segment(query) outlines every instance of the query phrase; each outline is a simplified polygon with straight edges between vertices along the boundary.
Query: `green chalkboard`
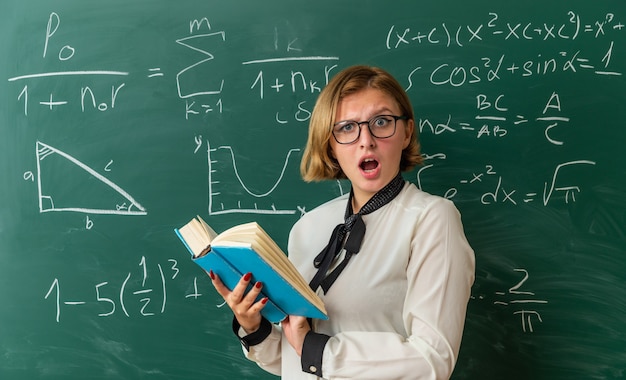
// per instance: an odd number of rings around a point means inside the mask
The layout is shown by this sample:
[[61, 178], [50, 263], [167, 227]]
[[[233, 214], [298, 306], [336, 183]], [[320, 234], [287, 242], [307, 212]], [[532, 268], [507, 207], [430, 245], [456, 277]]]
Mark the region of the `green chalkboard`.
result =
[[626, 379], [626, 185], [626, 4], [622, 1], [415, 1], [146, 1], [5, 0], [0, 7], [0, 379], [273, 379], [245, 359], [230, 332], [230, 315], [204, 275], [192, 262], [172, 231], [199, 213], [218, 229], [257, 219], [285, 248], [290, 225], [318, 204], [349, 190], [347, 182], [303, 183], [298, 172], [309, 116], [319, 90], [336, 71], [358, 62], [387, 68], [405, 86], [415, 106], [426, 163], [405, 176], [426, 191], [453, 199], [462, 213], [468, 239], [476, 251], [477, 267], [462, 348], [453, 379]]

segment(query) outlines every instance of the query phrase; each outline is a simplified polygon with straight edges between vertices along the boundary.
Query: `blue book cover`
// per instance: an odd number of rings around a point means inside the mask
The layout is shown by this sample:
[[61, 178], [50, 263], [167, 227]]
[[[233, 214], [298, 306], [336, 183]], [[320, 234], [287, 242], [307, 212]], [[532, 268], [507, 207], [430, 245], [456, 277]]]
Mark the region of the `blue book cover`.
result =
[[[209, 251], [199, 256], [197, 243], [188, 243], [181, 232], [183, 228], [174, 230], [192, 256], [192, 260], [207, 272], [211, 270], [221, 279], [225, 286], [232, 290], [244, 274], [249, 273], [253, 275], [250, 286], [259, 281], [263, 283], [262, 291], [257, 301], [267, 296], [269, 300], [260, 313], [273, 324], [281, 321], [288, 315], [296, 315], [319, 319], [328, 319], [320, 299], [321, 307], [317, 307], [311, 302], [299, 291], [276, 271], [273, 266], [264, 259], [252, 248], [252, 244], [240, 243], [217, 243], [203, 249]], [[306, 283], [298, 273], [300, 286]], [[283, 263], [292, 267], [288, 259]], [[313, 296], [318, 297], [307, 287], [306, 292], [310, 291]], [[210, 237], [209, 242], [214, 238]]]

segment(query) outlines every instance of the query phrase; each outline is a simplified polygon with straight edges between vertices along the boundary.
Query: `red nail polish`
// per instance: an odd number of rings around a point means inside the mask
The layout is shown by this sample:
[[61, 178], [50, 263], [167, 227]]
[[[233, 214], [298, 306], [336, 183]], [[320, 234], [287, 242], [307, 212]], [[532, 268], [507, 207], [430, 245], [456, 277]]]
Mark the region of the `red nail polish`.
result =
[[268, 297], [266, 297], [262, 299], [261, 302], [264, 306], [268, 301], [269, 300]]
[[210, 269], [209, 274], [210, 278], [213, 280], [215, 280], [215, 275], [213, 271], [211, 270]]
[[262, 282], [257, 282], [255, 285], [256, 288], [258, 289], [262, 288], [263, 285]]
[[251, 279], [252, 275], [251, 273], [246, 273], [243, 278], [245, 281], [249, 281]]

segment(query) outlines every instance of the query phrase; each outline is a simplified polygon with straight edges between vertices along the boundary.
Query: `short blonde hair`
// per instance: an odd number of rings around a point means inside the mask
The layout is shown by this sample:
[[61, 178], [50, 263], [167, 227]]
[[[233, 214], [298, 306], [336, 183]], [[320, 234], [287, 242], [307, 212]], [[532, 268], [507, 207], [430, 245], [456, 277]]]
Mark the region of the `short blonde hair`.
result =
[[[376, 67], [358, 65], [346, 68], [333, 77], [321, 92], [317, 100], [310, 119], [308, 138], [301, 163], [300, 169], [303, 179], [308, 182], [329, 179], [345, 179], [346, 177], [337, 160], [332, 156], [330, 142], [332, 135], [332, 129], [338, 104], [343, 98], [366, 88], [377, 89], [389, 95], [396, 101], [400, 108], [401, 114], [414, 121], [414, 113], [408, 96], [397, 80], [386, 71]], [[409, 171], [422, 162], [418, 137], [417, 128], [413, 128], [409, 144], [402, 152], [400, 167], [400, 171]]]

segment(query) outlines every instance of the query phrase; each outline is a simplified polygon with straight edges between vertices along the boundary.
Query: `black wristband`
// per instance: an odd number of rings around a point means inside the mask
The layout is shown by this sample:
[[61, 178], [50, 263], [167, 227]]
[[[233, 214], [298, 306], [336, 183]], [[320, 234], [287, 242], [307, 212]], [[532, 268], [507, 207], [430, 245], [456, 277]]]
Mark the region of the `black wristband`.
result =
[[302, 350], [301, 362], [302, 370], [308, 373], [314, 374], [319, 377], [322, 377], [322, 359], [325, 346], [330, 337], [330, 336], [309, 331], [305, 337]]
[[241, 326], [235, 317], [233, 317], [232, 328], [233, 332], [237, 337], [245, 348], [249, 350], [250, 346], [253, 346], [258, 344], [265, 340], [270, 334], [272, 330], [272, 324], [266, 318], [262, 317], [261, 323], [258, 330], [254, 332], [243, 337], [240, 337], [238, 333]]

